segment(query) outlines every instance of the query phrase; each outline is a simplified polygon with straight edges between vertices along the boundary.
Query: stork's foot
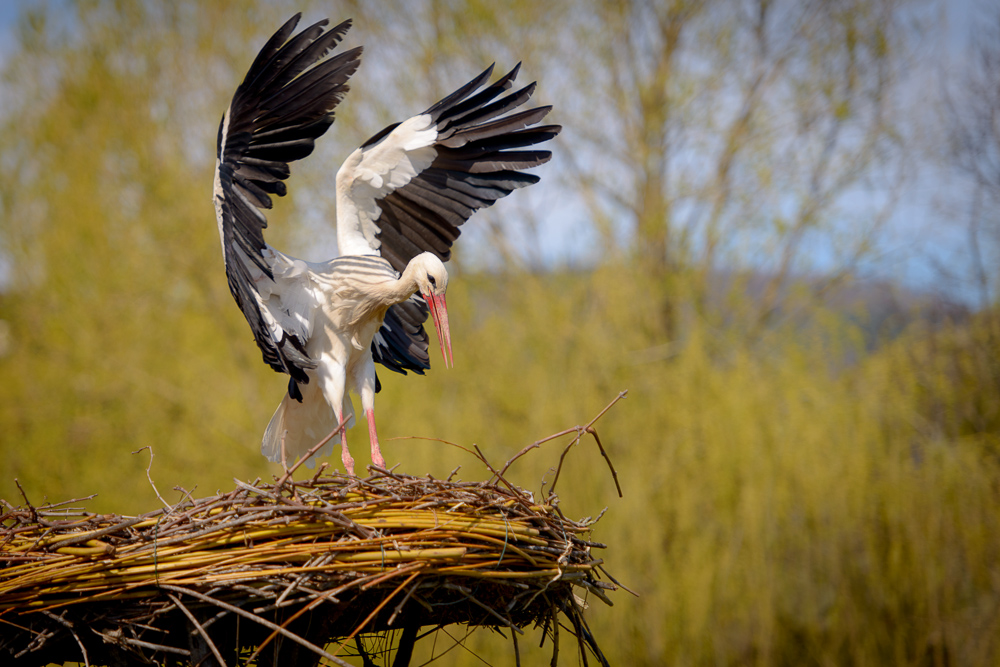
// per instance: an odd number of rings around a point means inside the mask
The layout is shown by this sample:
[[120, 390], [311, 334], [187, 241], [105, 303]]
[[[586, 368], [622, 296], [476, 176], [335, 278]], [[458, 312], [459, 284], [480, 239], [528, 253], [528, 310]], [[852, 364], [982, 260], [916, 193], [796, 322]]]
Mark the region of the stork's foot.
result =
[[354, 460], [345, 446], [342, 450], [342, 461], [345, 467], [346, 471], [349, 476], [354, 476]]
[[341, 421], [341, 434], [342, 456], [342, 461], [349, 476], [354, 476], [354, 460], [349, 451], [346, 436], [346, 424]]
[[386, 469], [386, 464], [380, 450], [376, 429], [374, 421], [373, 409], [367, 409], [366, 414], [368, 422], [371, 447], [371, 460], [374, 465], [381, 468]]

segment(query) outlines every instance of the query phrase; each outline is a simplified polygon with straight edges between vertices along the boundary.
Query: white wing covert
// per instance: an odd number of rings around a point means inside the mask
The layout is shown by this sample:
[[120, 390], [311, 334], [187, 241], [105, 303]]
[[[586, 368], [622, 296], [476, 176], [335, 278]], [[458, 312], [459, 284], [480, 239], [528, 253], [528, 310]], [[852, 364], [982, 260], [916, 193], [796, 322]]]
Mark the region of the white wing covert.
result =
[[[341, 254], [379, 254], [401, 273], [413, 256], [430, 251], [446, 262], [462, 225], [475, 211], [487, 207], [516, 189], [536, 183], [540, 177], [519, 171], [543, 164], [551, 158], [551, 152], [531, 148], [555, 137], [562, 130], [560, 125], [536, 125], [551, 111], [550, 105], [514, 112], [532, 96], [534, 83], [501, 97], [511, 86], [519, 70], [520, 64], [486, 88], [493, 66], [421, 114], [382, 130], [350, 155], [337, 174], [338, 244]], [[421, 374], [430, 367], [424, 323], [429, 311], [420, 295], [390, 308], [372, 346], [374, 360], [404, 375], [408, 370]]]

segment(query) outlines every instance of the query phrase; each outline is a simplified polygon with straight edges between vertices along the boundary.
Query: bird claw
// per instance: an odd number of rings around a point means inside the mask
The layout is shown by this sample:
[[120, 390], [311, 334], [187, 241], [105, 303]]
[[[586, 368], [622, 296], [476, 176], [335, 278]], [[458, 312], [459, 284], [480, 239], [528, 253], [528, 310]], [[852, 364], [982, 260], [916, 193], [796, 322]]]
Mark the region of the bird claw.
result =
[[348, 475], [353, 476], [355, 475], [354, 470], [354, 460], [352, 456], [345, 450], [342, 455], [342, 460]]

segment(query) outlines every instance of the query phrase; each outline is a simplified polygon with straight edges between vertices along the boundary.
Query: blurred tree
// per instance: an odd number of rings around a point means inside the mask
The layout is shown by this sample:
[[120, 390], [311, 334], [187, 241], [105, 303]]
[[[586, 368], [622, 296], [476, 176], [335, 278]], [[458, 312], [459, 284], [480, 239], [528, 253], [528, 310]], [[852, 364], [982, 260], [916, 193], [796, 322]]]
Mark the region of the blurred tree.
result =
[[4, 65], [4, 119], [0, 131], [0, 237], [8, 269], [3, 317], [10, 325], [8, 349], [0, 361], [5, 449], [0, 468], [5, 490], [15, 475], [36, 495], [58, 496], [77, 488], [84, 477], [106, 489], [119, 488], [137, 500], [153, 497], [141, 477], [124, 474], [147, 464], [129, 453], [148, 443], [160, 454], [169, 449], [175, 456], [158, 458], [159, 469], [183, 485], [192, 484], [194, 470], [208, 469], [219, 454], [203, 444], [206, 437], [239, 453], [247, 475], [253, 468], [245, 442], [253, 442], [257, 425], [252, 415], [266, 409], [260, 389], [263, 373], [251, 347], [234, 343], [250, 340], [219, 276], [221, 266], [209, 200], [215, 129], [209, 120], [225, 108], [224, 91], [239, 79], [229, 65], [235, 51], [244, 60], [244, 41], [260, 42], [260, 27], [250, 12], [229, 11], [226, 36], [216, 35], [220, 9], [189, 3], [76, 2], [53, 8], [26, 8], [19, 25], [19, 47]]
[[[791, 283], [804, 273], [821, 268], [827, 277], [807, 286], [816, 295], [846, 276], [871, 252], [880, 227], [892, 211], [897, 189], [906, 175], [896, 87], [914, 52], [902, 4], [894, 0], [825, 2], [649, 0], [519, 3], [515, 11], [474, 0], [426, 3], [400, 17], [386, 17], [379, 28], [391, 32], [414, 25], [417, 38], [394, 40], [416, 62], [485, 62], [503, 56], [523, 60], [529, 76], [543, 79], [542, 100], [557, 101], [556, 121], [566, 125], [554, 160], [566, 186], [565, 206], [545, 208], [548, 223], [574, 229], [555, 241], [539, 221], [514, 235], [522, 245], [506, 243], [523, 257], [544, 256], [536, 246], [545, 242], [568, 243], [582, 234], [594, 240], [582, 255], [628, 263], [651, 284], [651, 333], [676, 337], [684, 311], [719, 318], [741, 310], [752, 337], [774, 318]], [[845, 200], [870, 188], [886, 194], [870, 194], [865, 216], [855, 216]], [[750, 270], [763, 277], [746, 299]], [[430, 71], [448, 71], [441, 63]]]
[[1000, 292], [1000, 123], [996, 117], [1000, 108], [1000, 12], [994, 9], [986, 20], [976, 25], [969, 47], [962, 56], [967, 65], [957, 77], [949, 77], [945, 84], [946, 96], [945, 117], [942, 124], [948, 129], [948, 143], [944, 161], [956, 171], [971, 190], [973, 196], [965, 200], [969, 205], [969, 245], [974, 267], [980, 306], [984, 308], [997, 305]]
[[[668, 337], [678, 335], [678, 307], [689, 298], [699, 314], [707, 315], [713, 294], [725, 297], [725, 309], [742, 309], [752, 332], [769, 321], [791, 279], [809, 270], [820, 246], [835, 257], [829, 279], [812, 287], [818, 289], [850, 272], [856, 259], [870, 249], [869, 242], [887, 211], [854, 227], [844, 219], [843, 196], [885, 170], [891, 173], [903, 157], [892, 120], [892, 85], [907, 56], [896, 2], [652, 2], [640, 0], [626, 3], [595, 3], [595, 17], [580, 16], [580, 27], [596, 47], [573, 61], [579, 74], [590, 70], [603, 94], [594, 95], [594, 85], [576, 92], [572, 134], [567, 137], [577, 173], [597, 192], [591, 208], [618, 227], [628, 224], [635, 232], [625, 237], [642, 270], [665, 289], [661, 308]], [[746, 299], [747, 282], [735, 279], [730, 294], [717, 293], [719, 277], [753, 268], [768, 277], [757, 295]], [[851, 241], [833, 240], [851, 227]]]
[[[969, 257], [980, 310], [970, 324], [955, 330], [929, 332], [924, 343], [932, 353], [914, 347], [914, 354], [923, 356], [917, 366], [924, 367], [933, 362], [948, 367], [947, 377], [953, 382], [953, 390], [928, 408], [934, 424], [949, 434], [974, 435], [997, 432], [1000, 427], [1000, 115], [1000, 11], [992, 7], [984, 21], [975, 25], [965, 53], [960, 56], [966, 66], [945, 81], [945, 101], [941, 125], [946, 128], [945, 151], [940, 157], [946, 168], [958, 176], [958, 218], [967, 224]], [[926, 387], [930, 382], [924, 378], [920, 385]]]

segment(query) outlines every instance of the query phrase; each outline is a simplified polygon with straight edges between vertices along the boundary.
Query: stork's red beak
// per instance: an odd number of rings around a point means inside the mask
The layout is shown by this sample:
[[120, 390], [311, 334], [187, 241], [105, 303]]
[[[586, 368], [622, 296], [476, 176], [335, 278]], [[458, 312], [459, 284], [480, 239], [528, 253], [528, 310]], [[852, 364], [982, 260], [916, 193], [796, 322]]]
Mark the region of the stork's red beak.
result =
[[432, 293], [422, 295], [428, 305], [432, 317], [439, 341], [446, 368], [453, 367], [452, 351], [451, 344], [448, 315], [445, 294], [439, 296]]

